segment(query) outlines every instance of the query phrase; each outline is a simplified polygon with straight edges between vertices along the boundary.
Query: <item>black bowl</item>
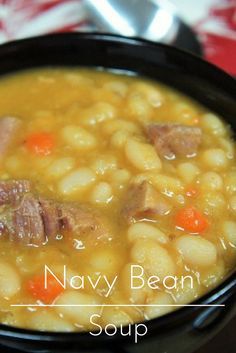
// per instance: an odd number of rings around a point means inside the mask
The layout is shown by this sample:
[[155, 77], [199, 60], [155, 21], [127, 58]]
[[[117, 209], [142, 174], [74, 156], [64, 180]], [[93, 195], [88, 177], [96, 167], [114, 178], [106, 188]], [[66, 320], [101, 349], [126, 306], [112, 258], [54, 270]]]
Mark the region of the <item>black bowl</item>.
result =
[[[45, 66], [72, 66], [99, 67], [124, 71], [131, 71], [139, 74], [165, 83], [185, 93], [222, 116], [231, 125], [233, 130], [236, 131], [236, 81], [224, 72], [195, 56], [171, 47], [138, 39], [132, 39], [113, 35], [85, 33], [83, 34], [69, 34], [51, 35], [14, 42], [0, 46], [0, 75], [13, 73], [19, 70]], [[148, 333], [135, 345], [133, 337], [124, 337], [119, 334], [109, 336], [103, 333], [95, 338], [88, 333], [62, 333], [40, 332], [21, 329], [0, 325], [0, 343], [6, 346], [30, 352], [98, 352], [124, 352], [135, 353], [147, 351], [151, 353], [191, 353], [216, 334], [236, 313], [236, 276], [235, 271], [218, 287], [193, 304], [200, 306], [185, 307], [175, 312], [147, 322]], [[225, 304], [225, 307], [202, 307], [203, 304]]]

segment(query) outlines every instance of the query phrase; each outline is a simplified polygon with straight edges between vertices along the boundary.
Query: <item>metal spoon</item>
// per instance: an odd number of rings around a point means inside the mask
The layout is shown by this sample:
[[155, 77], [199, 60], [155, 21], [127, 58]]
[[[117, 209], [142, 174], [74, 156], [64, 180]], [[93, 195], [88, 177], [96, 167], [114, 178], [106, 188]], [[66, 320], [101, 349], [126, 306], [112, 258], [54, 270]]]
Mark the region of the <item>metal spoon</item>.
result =
[[96, 27], [99, 32], [106, 32], [118, 34], [131, 37], [139, 37], [150, 40], [173, 45], [185, 49], [189, 50], [197, 54], [201, 54], [201, 49], [194, 33], [178, 16], [174, 6], [167, 1], [151, 0], [84, 0], [84, 4], [88, 18]]

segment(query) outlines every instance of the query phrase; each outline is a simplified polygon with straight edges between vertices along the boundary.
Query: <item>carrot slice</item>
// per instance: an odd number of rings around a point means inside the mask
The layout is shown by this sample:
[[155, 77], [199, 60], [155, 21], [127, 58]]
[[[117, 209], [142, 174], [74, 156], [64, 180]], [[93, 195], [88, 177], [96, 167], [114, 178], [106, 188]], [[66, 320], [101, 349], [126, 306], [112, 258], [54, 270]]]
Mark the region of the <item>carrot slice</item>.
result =
[[206, 216], [199, 211], [194, 207], [193, 206], [189, 206], [183, 209], [182, 209], [177, 213], [175, 217], [175, 221], [176, 227], [194, 234], [197, 234], [202, 233], [208, 228], [209, 224], [207, 219]]
[[45, 304], [49, 304], [53, 302], [64, 290], [60, 283], [56, 280], [54, 276], [50, 274], [48, 274], [46, 284], [45, 281], [45, 277], [44, 275], [40, 275], [36, 276], [29, 280], [26, 284], [26, 289], [29, 294], [38, 300], [39, 300], [45, 303]]
[[39, 155], [45, 156], [51, 154], [55, 143], [53, 134], [45, 132], [41, 132], [37, 133], [34, 133], [28, 136], [26, 139], [25, 145], [29, 151]]

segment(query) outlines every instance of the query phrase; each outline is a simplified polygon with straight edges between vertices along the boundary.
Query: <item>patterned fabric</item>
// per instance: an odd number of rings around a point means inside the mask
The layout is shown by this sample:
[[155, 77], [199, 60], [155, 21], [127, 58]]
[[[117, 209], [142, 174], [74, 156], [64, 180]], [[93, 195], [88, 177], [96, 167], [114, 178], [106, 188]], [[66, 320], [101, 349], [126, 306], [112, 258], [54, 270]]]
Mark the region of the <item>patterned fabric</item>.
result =
[[194, 26], [199, 35], [200, 39], [204, 47], [205, 58], [232, 74], [236, 76], [236, 0], [221, 0], [209, 9], [209, 10], [205, 17]]
[[[0, 43], [16, 39], [54, 32], [77, 31], [84, 31], [92, 28], [86, 19], [83, 7], [82, 0], [0, 0]], [[236, 0], [199, 0], [195, 2], [187, 0], [171, 0], [177, 7], [179, 12], [198, 34], [203, 46], [205, 58], [232, 74], [236, 75]]]

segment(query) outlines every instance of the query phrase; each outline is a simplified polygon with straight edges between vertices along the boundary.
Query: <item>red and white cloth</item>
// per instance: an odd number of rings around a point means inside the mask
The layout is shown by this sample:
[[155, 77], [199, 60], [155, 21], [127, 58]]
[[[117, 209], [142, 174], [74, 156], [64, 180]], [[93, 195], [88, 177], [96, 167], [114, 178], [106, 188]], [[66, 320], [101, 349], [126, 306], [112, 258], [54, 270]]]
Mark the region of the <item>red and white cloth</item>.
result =
[[200, 0], [196, 1], [184, 0], [170, 0], [175, 4], [185, 21], [195, 29], [203, 46], [205, 58], [216, 65], [217, 65], [226, 71], [236, 76], [236, 0]]
[[[15, 39], [18, 39], [52, 32], [79, 31], [89, 30], [90, 26], [86, 19], [84, 10], [82, 0], [0, 0], [0, 43]], [[175, 4], [180, 14], [197, 33], [203, 46], [205, 58], [232, 74], [236, 76], [236, 0], [200, 0], [196, 1], [184, 0], [169, 0]]]

